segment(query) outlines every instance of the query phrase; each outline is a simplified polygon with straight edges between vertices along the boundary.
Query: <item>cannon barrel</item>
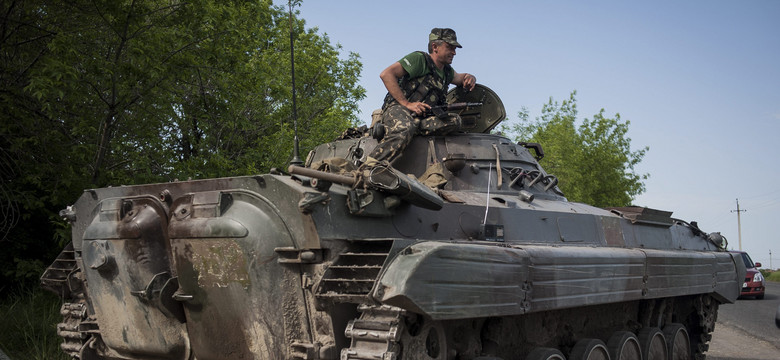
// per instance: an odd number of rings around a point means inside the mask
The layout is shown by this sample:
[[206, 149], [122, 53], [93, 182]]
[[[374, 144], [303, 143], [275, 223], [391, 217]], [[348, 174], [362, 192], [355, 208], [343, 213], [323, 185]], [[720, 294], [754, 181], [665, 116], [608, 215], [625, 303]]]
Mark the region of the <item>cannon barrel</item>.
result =
[[354, 185], [356, 180], [352, 177], [336, 174], [315, 170], [294, 165], [290, 165], [288, 168], [288, 172], [292, 174], [305, 176], [309, 177], [341, 184], [350, 186]]

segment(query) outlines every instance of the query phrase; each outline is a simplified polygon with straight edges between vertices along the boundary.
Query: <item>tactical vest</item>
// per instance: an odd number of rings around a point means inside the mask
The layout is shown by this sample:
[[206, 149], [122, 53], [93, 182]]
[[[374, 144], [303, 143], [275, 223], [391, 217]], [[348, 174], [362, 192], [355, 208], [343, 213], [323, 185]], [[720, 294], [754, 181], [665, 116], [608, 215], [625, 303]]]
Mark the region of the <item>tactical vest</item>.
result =
[[[424, 52], [418, 51], [423, 54], [427, 65], [428, 73], [413, 79], [410, 79], [408, 74], [399, 80], [399, 85], [406, 99], [411, 102], [422, 102], [432, 106], [441, 105], [446, 104], [446, 91], [454, 76], [454, 71], [450, 65], [445, 65], [444, 69], [445, 78], [441, 77], [436, 70], [436, 66], [430, 55]], [[388, 93], [385, 98], [382, 110], [398, 102]]]

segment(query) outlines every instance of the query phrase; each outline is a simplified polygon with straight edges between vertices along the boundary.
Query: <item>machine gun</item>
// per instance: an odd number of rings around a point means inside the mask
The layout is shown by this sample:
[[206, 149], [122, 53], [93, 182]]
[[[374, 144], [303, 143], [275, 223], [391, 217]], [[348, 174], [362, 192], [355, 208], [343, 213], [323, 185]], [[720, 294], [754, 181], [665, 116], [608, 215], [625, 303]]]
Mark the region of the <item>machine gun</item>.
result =
[[481, 102], [459, 102], [455, 103], [437, 106], [433, 106], [422, 115], [423, 118], [435, 115], [435, 116], [439, 118], [443, 118], [447, 116], [448, 112], [453, 111], [463, 110], [467, 110], [476, 107], [482, 106], [484, 104]]

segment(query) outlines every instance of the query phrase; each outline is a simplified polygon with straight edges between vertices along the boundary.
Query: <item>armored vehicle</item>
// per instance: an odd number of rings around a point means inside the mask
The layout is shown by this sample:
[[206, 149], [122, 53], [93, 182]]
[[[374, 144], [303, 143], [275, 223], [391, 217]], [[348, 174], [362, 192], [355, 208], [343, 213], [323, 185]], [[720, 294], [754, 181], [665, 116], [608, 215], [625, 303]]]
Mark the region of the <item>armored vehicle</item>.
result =
[[460, 109], [463, 131], [444, 136], [416, 136], [396, 163], [361, 166], [381, 135], [381, 126], [316, 147], [309, 154], [304, 165], [260, 175], [85, 190], [77, 202], [60, 213], [72, 226], [72, 242], [42, 276], [42, 284], [65, 299], [58, 328], [64, 352], [78, 359], [381, 359], [494, 359], [586, 359], [704, 359], [720, 304], [733, 302], [738, 297], [745, 270], [741, 258], [725, 251], [725, 239], [717, 233], [705, 233], [694, 224], [673, 218], [670, 212], [638, 207], [604, 209], [567, 201], [557, 185], [557, 179], [538, 164], [544, 152], [539, 144], [515, 143], [490, 131], [507, 116], [500, 98], [481, 84], [473, 92], [450, 91], [448, 102], [482, 103]]

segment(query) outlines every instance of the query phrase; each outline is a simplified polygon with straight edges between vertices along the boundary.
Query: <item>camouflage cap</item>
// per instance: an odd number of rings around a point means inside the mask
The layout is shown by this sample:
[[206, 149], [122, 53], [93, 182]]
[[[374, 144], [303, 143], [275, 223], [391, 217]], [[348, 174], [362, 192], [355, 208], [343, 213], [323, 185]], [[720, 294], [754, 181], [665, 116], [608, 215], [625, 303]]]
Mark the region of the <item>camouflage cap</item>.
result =
[[457, 41], [457, 37], [455, 31], [449, 28], [433, 28], [429, 36], [429, 42], [436, 40], [442, 40], [449, 44], [459, 48], [463, 48]]

